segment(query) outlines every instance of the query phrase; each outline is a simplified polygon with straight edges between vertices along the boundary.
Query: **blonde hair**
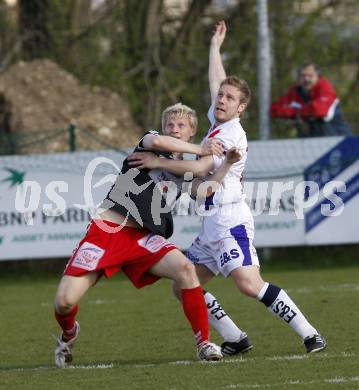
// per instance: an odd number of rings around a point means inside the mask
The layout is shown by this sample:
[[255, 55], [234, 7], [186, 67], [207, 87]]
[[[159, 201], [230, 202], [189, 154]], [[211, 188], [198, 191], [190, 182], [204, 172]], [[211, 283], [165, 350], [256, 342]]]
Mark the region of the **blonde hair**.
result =
[[197, 126], [198, 122], [196, 111], [181, 103], [177, 103], [173, 105], [168, 107], [163, 111], [162, 116], [162, 131], [165, 129], [167, 122], [170, 118], [187, 118], [189, 121], [190, 125], [193, 129], [197, 130]]

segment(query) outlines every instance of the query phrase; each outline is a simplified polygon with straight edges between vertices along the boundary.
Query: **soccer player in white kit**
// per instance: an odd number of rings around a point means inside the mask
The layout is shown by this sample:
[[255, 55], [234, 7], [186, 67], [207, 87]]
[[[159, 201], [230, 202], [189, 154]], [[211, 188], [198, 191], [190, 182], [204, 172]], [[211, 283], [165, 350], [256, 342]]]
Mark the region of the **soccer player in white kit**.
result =
[[[308, 352], [319, 352], [327, 346], [325, 340], [309, 322], [285, 291], [279, 287], [264, 281], [261, 277], [257, 254], [253, 245], [254, 233], [254, 223], [249, 207], [245, 201], [241, 182], [247, 156], [247, 139], [239, 119], [249, 102], [250, 91], [245, 81], [232, 77], [226, 77], [220, 54], [220, 49], [226, 34], [226, 24], [222, 21], [217, 24], [211, 42], [209, 64], [209, 80], [212, 104], [209, 113], [209, 118], [212, 126], [203, 140], [213, 137], [221, 140], [226, 150], [234, 146], [240, 149], [242, 157], [240, 161], [232, 166], [221, 187], [208, 201], [208, 207], [212, 203], [215, 211], [213, 215], [203, 217], [201, 232], [186, 254], [196, 265], [197, 273], [202, 284], [221, 272], [224, 277], [231, 276], [241, 292], [262, 302], [276, 316], [289, 324], [302, 339]], [[214, 296], [207, 292], [205, 296], [211, 323], [226, 340], [222, 345], [222, 352], [228, 355], [248, 351], [252, 345], [247, 335], [233, 323], [223, 310]], [[223, 162], [222, 158], [213, 156], [214, 170]]]
[[[189, 259], [196, 265], [196, 271], [202, 285], [219, 273], [226, 277], [231, 276], [241, 293], [260, 301], [276, 316], [289, 324], [302, 339], [308, 352], [319, 352], [327, 346], [325, 340], [309, 322], [285, 291], [279, 287], [264, 281], [261, 276], [258, 257], [253, 245], [254, 231], [253, 219], [249, 208], [245, 201], [241, 182], [247, 156], [247, 138], [240, 122], [240, 116], [245, 111], [250, 99], [250, 90], [246, 82], [234, 76], [226, 77], [220, 54], [220, 49], [226, 34], [226, 24], [222, 21], [217, 24], [211, 41], [209, 61], [209, 80], [212, 104], [208, 115], [212, 126], [203, 139], [215, 138], [221, 140], [226, 151], [235, 146], [239, 149], [242, 157], [240, 161], [233, 165], [227, 174], [220, 188], [205, 202], [209, 214], [203, 217], [201, 231], [186, 254]], [[250, 350], [253, 346], [246, 333], [236, 326], [220, 305], [217, 299], [208, 292], [204, 292], [207, 305], [210, 323], [223, 337], [222, 354], [231, 355]], [[165, 170], [177, 174], [193, 171], [194, 175], [199, 174], [191, 168], [191, 161], [166, 161]], [[209, 171], [216, 170], [222, 162], [224, 157], [213, 156], [205, 161], [207, 165], [201, 169]]]

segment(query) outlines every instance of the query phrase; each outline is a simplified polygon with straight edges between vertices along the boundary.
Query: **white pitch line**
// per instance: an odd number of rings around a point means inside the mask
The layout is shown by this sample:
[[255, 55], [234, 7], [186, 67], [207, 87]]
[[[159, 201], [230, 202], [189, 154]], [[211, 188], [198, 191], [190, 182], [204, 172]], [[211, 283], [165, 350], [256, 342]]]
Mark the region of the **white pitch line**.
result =
[[99, 299], [95, 299], [97, 300], [89, 301], [88, 304], [102, 305], [100, 304], [109, 304], [116, 303], [116, 300], [109, 300]]
[[71, 365], [66, 368], [67, 369], [109, 369], [114, 368], [114, 364], [112, 363], [108, 364], [104, 364], [90, 365]]
[[[265, 360], [273, 361], [288, 360], [302, 360], [311, 358], [314, 355], [305, 354], [307, 355], [294, 355], [280, 356], [266, 357]], [[337, 358], [354, 357], [358, 355], [354, 353], [342, 352], [338, 354], [331, 354], [323, 353], [317, 354], [315, 355], [316, 359], [330, 359]]]
[[346, 283], [342, 284], [336, 284], [329, 286], [321, 285], [317, 286], [314, 288], [303, 287], [299, 288], [289, 288], [285, 290], [290, 293], [306, 294], [313, 293], [317, 291], [322, 291], [333, 292], [347, 290], [358, 291], [359, 289], [359, 284], [353, 283]]
[[267, 357], [266, 360], [273, 361], [291, 360], [302, 360], [307, 359], [310, 357], [306, 355], [289, 355], [287, 356], [279, 356]]
[[[359, 291], [359, 284], [351, 283], [346, 283], [342, 284], [338, 284], [329, 286], [320, 285], [314, 288], [300, 287], [302, 288], [289, 288], [285, 290], [290, 293], [305, 294], [309, 294], [313, 293], [317, 291], [324, 291], [333, 292], [345, 290]], [[111, 300], [98, 299], [87, 302], [89, 304], [93, 304], [97, 305], [104, 304], [112, 304], [118, 302], [115, 300]], [[40, 305], [46, 307], [53, 306], [53, 303], [49, 302], [41, 302]]]
[[326, 379], [325, 382], [332, 383], [339, 383], [351, 381], [359, 381], [359, 376], [355, 376], [357, 377], [351, 377], [347, 378], [343, 377], [337, 377], [329, 379]]
[[[137, 368], [141, 369], [146, 368], [150, 368], [162, 366], [182, 365], [209, 364], [223, 365], [224, 364], [231, 364], [235, 365], [247, 363], [257, 362], [265, 360], [269, 361], [288, 360], [299, 360], [310, 359], [314, 355], [288, 355], [286, 356], [259, 357], [243, 358], [245, 357], [234, 358], [226, 358], [221, 361], [211, 362], [192, 360], [184, 360], [156, 363], [145, 363], [141, 364], [133, 363], [119, 363], [117, 364], [113, 363], [89, 365], [71, 365], [66, 368], [74, 370], [79, 369], [108, 369], [124, 367]], [[24, 367], [14, 368], [0, 368], [0, 373], [13, 372], [26, 372], [46, 370], [57, 370], [56, 366], [41, 366], [29, 368]], [[350, 358], [359, 356], [359, 354], [343, 352], [335, 354], [329, 354], [325, 353], [315, 354], [316, 359]]]
[[[59, 369], [54, 366], [38, 366], [40, 367], [26, 368], [10, 368], [8, 369], [4, 368], [0, 368], [0, 373], [17, 372], [41, 371], [50, 370], [57, 370]], [[114, 368], [114, 363], [108, 364], [86, 365], [69, 365], [69, 366], [65, 368], [65, 370], [80, 369], [107, 369]]]
[[293, 380], [276, 383], [269, 383], [261, 384], [257, 383], [251, 384], [247, 384], [241, 383], [233, 384], [221, 387], [221, 389], [237, 389], [266, 388], [281, 387], [285, 386], [308, 385], [324, 383], [336, 384], [337, 383], [339, 384], [351, 382], [359, 382], [359, 375], [354, 377], [337, 377], [320, 380], [303, 381], [299, 380]]
[[171, 365], [189, 365], [193, 363], [193, 361], [188, 360], [185, 360], [181, 361], [175, 361], [168, 363]]
[[[97, 300], [88, 301], [87, 304], [94, 305], [111, 304], [118, 302], [115, 300], [95, 299]], [[53, 306], [53, 303], [47, 302], [42, 302], [39, 304], [43, 307], [49, 307]]]

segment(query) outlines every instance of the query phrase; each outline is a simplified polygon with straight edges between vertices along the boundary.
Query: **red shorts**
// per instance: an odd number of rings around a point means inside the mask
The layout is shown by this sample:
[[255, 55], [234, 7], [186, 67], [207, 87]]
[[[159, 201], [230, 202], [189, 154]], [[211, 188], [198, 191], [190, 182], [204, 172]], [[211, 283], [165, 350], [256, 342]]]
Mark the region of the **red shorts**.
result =
[[[80, 242], [69, 261], [63, 275], [80, 276], [90, 272], [100, 272], [100, 277], [103, 275], [110, 277], [115, 273], [122, 270], [136, 287], [140, 288], [153, 283], [157, 281], [160, 277], [150, 274], [148, 271], [153, 265], [160, 261], [163, 256], [170, 251], [176, 249], [176, 246], [168, 242], [161, 236], [153, 234], [147, 230], [128, 227], [124, 227], [117, 232], [111, 233], [104, 231], [92, 220], [85, 236]], [[101, 221], [111, 228], [115, 228], [120, 225], [107, 221]]]

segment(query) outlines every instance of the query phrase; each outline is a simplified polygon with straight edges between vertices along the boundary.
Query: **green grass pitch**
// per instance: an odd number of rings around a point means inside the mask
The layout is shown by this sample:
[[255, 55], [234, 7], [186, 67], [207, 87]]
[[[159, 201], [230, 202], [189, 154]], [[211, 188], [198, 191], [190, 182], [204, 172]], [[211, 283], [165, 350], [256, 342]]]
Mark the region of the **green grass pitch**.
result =
[[[204, 363], [196, 360], [193, 337], [189, 326], [182, 313], [181, 307], [172, 296], [169, 281], [163, 280], [152, 286], [137, 291], [123, 276], [117, 276], [110, 280], [104, 280], [91, 290], [81, 303], [78, 318], [81, 324], [81, 333], [75, 349], [73, 367], [65, 370], [55, 369], [53, 361], [55, 338], [59, 331], [54, 319], [52, 305], [58, 279], [53, 277], [33, 280], [0, 278], [0, 389], [41, 389], [54, 390], [67, 389], [105, 390], [109, 389], [174, 390], [289, 389], [359, 389], [359, 266], [341, 269], [281, 271], [264, 272], [265, 279], [286, 289], [305, 314], [327, 339], [328, 347], [324, 352], [308, 356], [299, 337], [283, 322], [274, 317], [262, 304], [243, 296], [236, 290], [232, 281], [218, 278], [206, 286], [215, 294], [232, 317], [252, 338], [254, 349], [249, 353], [217, 363]], [[213, 340], [220, 343], [221, 339], [212, 331]]]

